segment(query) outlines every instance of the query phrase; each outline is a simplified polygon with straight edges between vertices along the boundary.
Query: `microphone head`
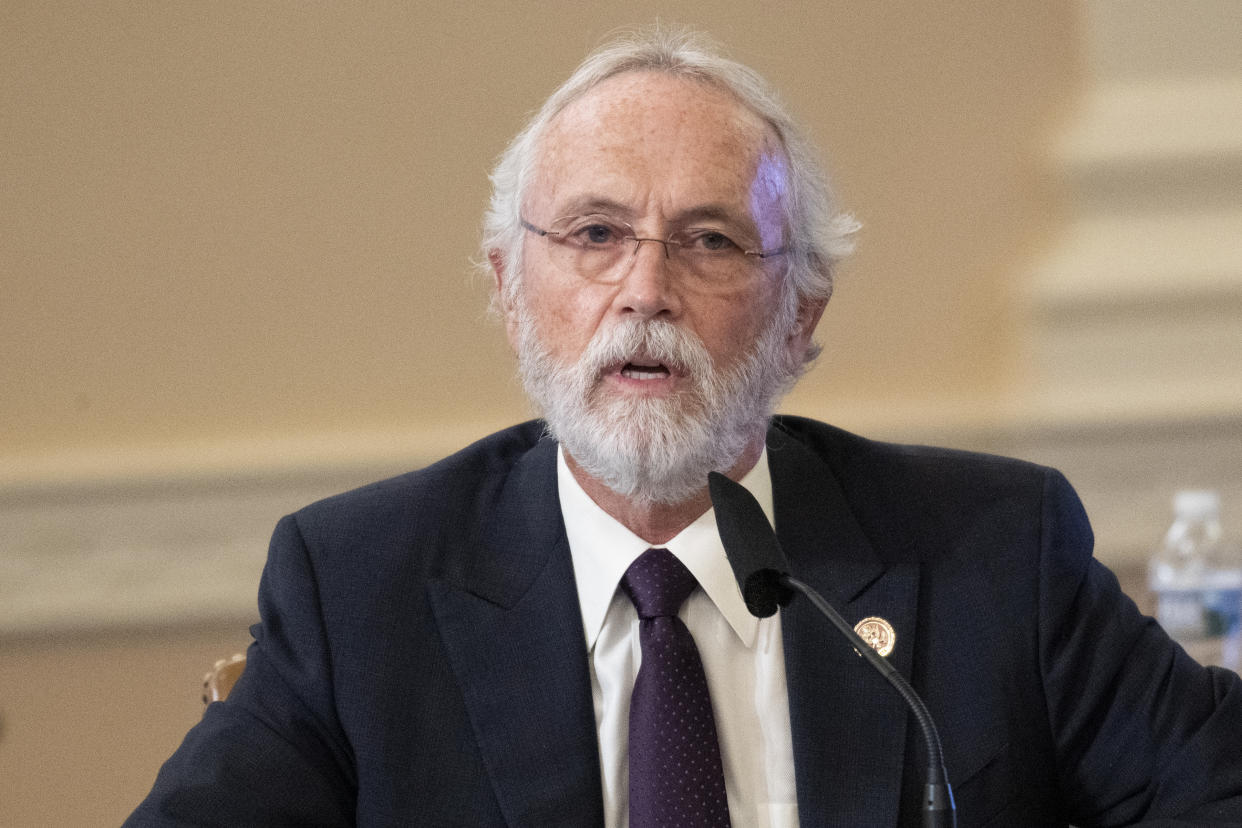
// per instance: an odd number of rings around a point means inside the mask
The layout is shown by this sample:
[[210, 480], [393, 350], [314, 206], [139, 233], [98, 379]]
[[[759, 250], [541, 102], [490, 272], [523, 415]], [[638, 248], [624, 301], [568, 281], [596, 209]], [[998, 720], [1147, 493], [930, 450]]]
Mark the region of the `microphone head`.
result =
[[781, 584], [779, 579], [788, 572], [785, 558], [773, 529], [757, 500], [744, 486], [717, 472], [710, 472], [708, 476], [709, 489], [718, 528], [726, 554], [748, 609], [754, 615], [761, 618], [770, 616], [792, 599], [794, 592]]

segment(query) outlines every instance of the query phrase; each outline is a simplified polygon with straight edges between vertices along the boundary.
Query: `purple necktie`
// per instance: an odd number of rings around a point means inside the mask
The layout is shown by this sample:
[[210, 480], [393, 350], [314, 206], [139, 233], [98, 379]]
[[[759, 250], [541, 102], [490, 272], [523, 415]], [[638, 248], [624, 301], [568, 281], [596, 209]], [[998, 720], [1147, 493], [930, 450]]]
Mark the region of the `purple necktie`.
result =
[[629, 823], [632, 828], [666, 828], [670, 826], [717, 827], [730, 825], [718, 740], [704, 670], [693, 637], [676, 613], [698, 582], [679, 560], [666, 549], [648, 549], [628, 568], [620, 584], [636, 607], [640, 619], [641, 664], [632, 695], [629, 724]]

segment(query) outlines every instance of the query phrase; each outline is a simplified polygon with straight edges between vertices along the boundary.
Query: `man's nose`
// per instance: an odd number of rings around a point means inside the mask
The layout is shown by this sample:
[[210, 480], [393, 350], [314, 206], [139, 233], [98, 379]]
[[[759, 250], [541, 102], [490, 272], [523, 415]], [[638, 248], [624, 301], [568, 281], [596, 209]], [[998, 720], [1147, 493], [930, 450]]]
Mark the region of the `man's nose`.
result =
[[662, 314], [675, 314], [679, 309], [674, 273], [675, 263], [669, 242], [654, 238], [634, 238], [634, 250], [622, 264], [625, 269], [618, 298], [623, 312], [636, 313], [643, 318], [653, 318]]

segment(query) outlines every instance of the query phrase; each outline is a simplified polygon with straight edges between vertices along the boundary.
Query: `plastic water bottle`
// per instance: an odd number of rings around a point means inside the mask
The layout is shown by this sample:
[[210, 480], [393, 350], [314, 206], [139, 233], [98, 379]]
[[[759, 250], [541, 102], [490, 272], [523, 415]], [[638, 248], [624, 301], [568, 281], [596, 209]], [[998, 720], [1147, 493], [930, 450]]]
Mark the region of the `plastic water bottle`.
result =
[[1237, 671], [1242, 650], [1242, 551], [1224, 540], [1220, 518], [1220, 498], [1215, 491], [1177, 491], [1174, 501], [1174, 520], [1152, 559], [1149, 574], [1150, 587], [1157, 597], [1157, 619], [1163, 628], [1200, 663], [1221, 665]]

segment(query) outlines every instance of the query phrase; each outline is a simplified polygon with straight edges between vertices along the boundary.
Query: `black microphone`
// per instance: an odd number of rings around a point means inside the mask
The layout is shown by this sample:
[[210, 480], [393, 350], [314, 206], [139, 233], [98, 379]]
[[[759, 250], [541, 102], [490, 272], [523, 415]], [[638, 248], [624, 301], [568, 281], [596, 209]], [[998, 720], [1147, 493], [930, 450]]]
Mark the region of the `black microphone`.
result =
[[765, 618], [774, 614], [779, 606], [786, 606], [793, 598], [794, 592], [780, 580], [788, 571], [786, 560], [761, 506], [746, 488], [718, 472], [709, 472], [708, 481], [717, 524], [727, 557], [739, 585], [748, 610], [757, 617]]
[[722, 543], [749, 612], [758, 617], [768, 617], [791, 601], [795, 592], [803, 594], [849, 641], [857, 652], [897, 690], [913, 713], [923, 733], [928, 759], [923, 805], [924, 828], [954, 828], [956, 824], [955, 806], [943, 762], [943, 752], [936, 727], [923, 701], [900, 673], [864, 641], [835, 609], [813, 588], [789, 575], [785, 557], [775, 533], [759, 503], [745, 487], [716, 471], [708, 474], [709, 490]]

